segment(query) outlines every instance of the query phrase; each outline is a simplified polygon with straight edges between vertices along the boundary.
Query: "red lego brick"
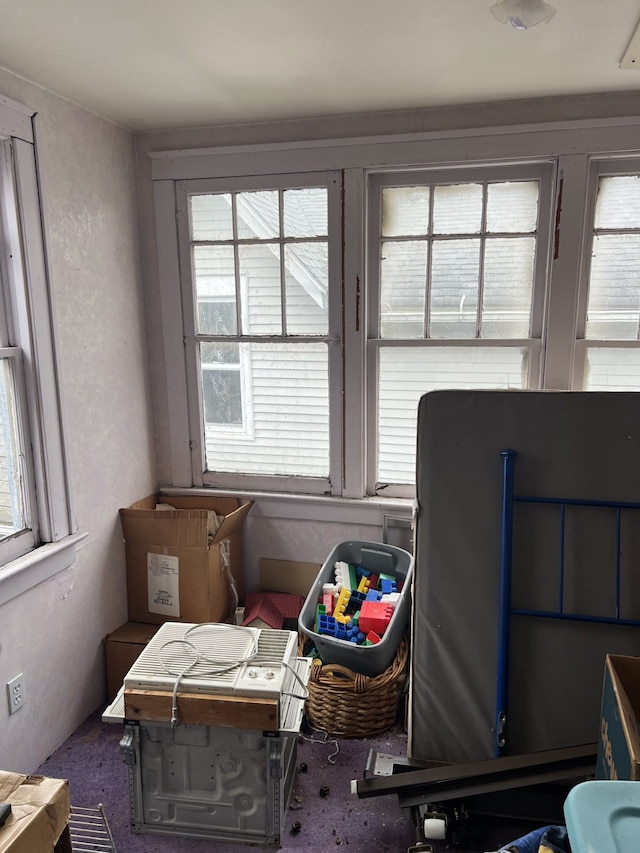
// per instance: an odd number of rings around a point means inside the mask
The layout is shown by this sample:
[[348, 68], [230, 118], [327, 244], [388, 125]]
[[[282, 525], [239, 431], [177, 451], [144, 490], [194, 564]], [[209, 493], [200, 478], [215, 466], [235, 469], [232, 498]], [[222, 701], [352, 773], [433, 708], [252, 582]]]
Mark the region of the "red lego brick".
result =
[[393, 615], [394, 609], [383, 602], [364, 601], [361, 607], [359, 621], [359, 628], [365, 635], [372, 631], [380, 636], [383, 635]]

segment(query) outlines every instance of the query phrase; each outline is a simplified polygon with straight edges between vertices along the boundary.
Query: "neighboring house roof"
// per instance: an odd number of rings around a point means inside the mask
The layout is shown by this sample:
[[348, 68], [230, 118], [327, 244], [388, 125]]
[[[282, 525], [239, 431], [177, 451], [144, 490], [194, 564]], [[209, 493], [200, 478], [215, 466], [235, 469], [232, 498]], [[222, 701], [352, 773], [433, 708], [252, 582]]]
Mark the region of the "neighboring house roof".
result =
[[[328, 282], [326, 277], [327, 261], [327, 247], [309, 241], [290, 245], [284, 259], [288, 271], [319, 306], [326, 307]], [[278, 208], [268, 201], [269, 193], [238, 194], [238, 207], [246, 223], [259, 239], [270, 239], [279, 232]], [[326, 202], [320, 194], [316, 199], [313, 195], [307, 197], [304, 206], [296, 193], [290, 193], [287, 200], [288, 221], [294, 233], [307, 234], [326, 234], [327, 225], [326, 221]], [[267, 242], [267, 247], [274, 252], [279, 250], [273, 245]]]

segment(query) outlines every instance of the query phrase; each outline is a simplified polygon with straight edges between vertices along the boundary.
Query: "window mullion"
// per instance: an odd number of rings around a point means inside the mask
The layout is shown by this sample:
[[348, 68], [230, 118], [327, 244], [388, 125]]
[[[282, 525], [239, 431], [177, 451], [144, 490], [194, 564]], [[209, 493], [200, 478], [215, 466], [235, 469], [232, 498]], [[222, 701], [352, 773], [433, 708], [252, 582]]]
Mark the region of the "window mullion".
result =
[[431, 183], [429, 194], [429, 217], [427, 225], [427, 252], [426, 275], [426, 281], [424, 317], [424, 334], [425, 338], [430, 338], [431, 320], [431, 292], [432, 274], [433, 252], [433, 226], [434, 204], [434, 185]]
[[546, 349], [542, 383], [542, 388], [554, 390], [565, 390], [574, 388], [574, 370], [580, 368], [576, 363], [575, 341], [576, 337], [576, 319], [581, 289], [584, 285], [584, 270], [582, 265], [584, 232], [584, 215], [588, 178], [588, 159], [586, 155], [568, 155], [560, 158], [558, 166], [559, 177], [556, 204], [559, 210], [554, 237], [552, 241], [554, 255], [550, 267], [546, 325]]
[[234, 191], [231, 195], [232, 201], [232, 218], [234, 265], [235, 308], [237, 334], [241, 337], [246, 331], [243, 322], [243, 311], [244, 303], [241, 288], [240, 264], [239, 255], [238, 232], [237, 195]]
[[483, 180], [482, 185], [483, 191], [481, 220], [479, 254], [479, 271], [478, 294], [478, 300], [476, 316], [476, 338], [482, 338], [482, 318], [484, 295], [485, 254], [487, 235], [487, 214], [488, 192], [488, 182]]
[[284, 190], [280, 188], [278, 192], [279, 202], [279, 222], [278, 226], [279, 234], [278, 238], [279, 256], [280, 282], [280, 295], [281, 333], [285, 338], [287, 335], [287, 314], [286, 281], [285, 249], [284, 232]]
[[[365, 363], [365, 345], [368, 327], [376, 320], [379, 291], [371, 292], [365, 285], [364, 263], [365, 203], [365, 175], [362, 169], [348, 169], [343, 174], [343, 200], [342, 205], [343, 231], [338, 249], [342, 268], [342, 310], [343, 363], [339, 382], [334, 383], [340, 393], [344, 387], [343, 399], [337, 406], [343, 425], [343, 452], [340, 460], [344, 466], [342, 491], [343, 497], [360, 498], [365, 494], [368, 455], [376, 452], [369, 439], [371, 431], [366, 428], [367, 423], [375, 423], [375, 371], [368, 373]], [[368, 275], [378, 282], [379, 268], [380, 242], [377, 236], [375, 240], [369, 240]], [[369, 234], [380, 232], [379, 224], [368, 220]], [[375, 206], [373, 215], [379, 215], [380, 208]], [[349, 248], [343, 256], [343, 246]]]

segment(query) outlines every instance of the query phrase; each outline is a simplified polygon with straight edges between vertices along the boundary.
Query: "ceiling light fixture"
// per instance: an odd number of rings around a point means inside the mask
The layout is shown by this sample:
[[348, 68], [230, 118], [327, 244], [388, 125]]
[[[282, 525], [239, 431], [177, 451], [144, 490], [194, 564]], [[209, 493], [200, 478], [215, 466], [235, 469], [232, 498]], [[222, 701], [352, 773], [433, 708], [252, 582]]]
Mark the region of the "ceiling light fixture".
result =
[[520, 30], [526, 30], [540, 23], [550, 21], [556, 11], [554, 7], [542, 0], [503, 0], [492, 5], [490, 9], [496, 19], [502, 23], [510, 23], [513, 28]]

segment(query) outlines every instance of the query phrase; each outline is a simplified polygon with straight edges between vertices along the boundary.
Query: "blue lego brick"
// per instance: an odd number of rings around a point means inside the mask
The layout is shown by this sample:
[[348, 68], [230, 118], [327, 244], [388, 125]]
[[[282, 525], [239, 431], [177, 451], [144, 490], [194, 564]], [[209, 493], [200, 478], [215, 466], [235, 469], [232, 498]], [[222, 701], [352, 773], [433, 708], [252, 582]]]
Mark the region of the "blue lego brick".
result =
[[397, 585], [395, 579], [390, 579], [390, 578], [381, 576], [380, 581], [380, 589], [383, 595], [393, 593], [397, 591]]
[[317, 632], [320, 634], [325, 634], [335, 636], [337, 622], [333, 616], [319, 615]]

